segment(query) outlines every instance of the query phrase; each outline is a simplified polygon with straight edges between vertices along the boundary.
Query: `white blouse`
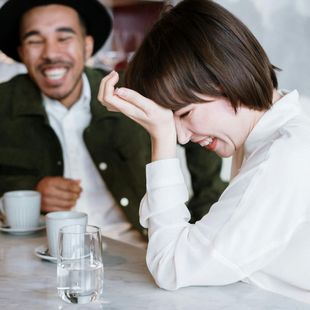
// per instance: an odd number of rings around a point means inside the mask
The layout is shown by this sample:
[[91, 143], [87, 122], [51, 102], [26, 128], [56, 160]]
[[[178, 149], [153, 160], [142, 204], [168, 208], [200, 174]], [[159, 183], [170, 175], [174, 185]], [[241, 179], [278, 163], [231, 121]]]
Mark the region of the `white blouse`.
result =
[[146, 167], [147, 181], [147, 192], [141, 203], [140, 212], [140, 223], [149, 230], [149, 243], [147, 253], [147, 266], [160, 287], [172, 290], [182, 287], [194, 285], [224, 285], [240, 281], [246, 281], [267, 290], [310, 303], [310, 158], [310, 121], [303, 113], [299, 105], [298, 92], [294, 90], [275, 103], [273, 107], [264, 114], [250, 134], [244, 146], [244, 159], [240, 169], [220, 198], [212, 207], [208, 214], [194, 224], [188, 224], [190, 215], [185, 203], [188, 199], [187, 189], [177, 159], [168, 159], [151, 163]]

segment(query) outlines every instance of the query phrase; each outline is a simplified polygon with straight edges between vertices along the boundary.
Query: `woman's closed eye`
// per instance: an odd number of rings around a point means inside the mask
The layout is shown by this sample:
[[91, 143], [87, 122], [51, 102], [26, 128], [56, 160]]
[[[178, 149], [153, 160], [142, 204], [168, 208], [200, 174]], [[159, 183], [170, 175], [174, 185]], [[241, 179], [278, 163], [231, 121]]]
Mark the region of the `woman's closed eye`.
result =
[[177, 115], [179, 118], [183, 119], [189, 116], [190, 116], [190, 115], [192, 111], [191, 110], [187, 110], [189, 111], [186, 111]]

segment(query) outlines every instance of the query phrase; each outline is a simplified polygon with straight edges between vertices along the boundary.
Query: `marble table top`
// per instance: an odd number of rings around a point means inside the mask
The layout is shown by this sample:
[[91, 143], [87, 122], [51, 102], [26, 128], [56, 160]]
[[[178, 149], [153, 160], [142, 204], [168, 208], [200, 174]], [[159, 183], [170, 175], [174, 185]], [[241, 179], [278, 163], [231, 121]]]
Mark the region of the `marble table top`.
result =
[[103, 301], [99, 304], [77, 305], [66, 304], [57, 296], [56, 285], [56, 264], [42, 260], [34, 255], [34, 249], [39, 246], [47, 244], [44, 231], [26, 236], [16, 236], [5, 233], [0, 233], [0, 309], [40, 310], [91, 309], [157, 310], [221, 310], [225, 309], [236, 310], [259, 310], [263, 309], [274, 310], [310, 310], [310, 306], [285, 297], [264, 291], [244, 283], [240, 283], [219, 287], [192, 287], [180, 289], [176, 291], [165, 291], [156, 286], [146, 267], [145, 260], [145, 250], [141, 249], [110, 239], [103, 239], [107, 246], [104, 252], [104, 259], [105, 273]]

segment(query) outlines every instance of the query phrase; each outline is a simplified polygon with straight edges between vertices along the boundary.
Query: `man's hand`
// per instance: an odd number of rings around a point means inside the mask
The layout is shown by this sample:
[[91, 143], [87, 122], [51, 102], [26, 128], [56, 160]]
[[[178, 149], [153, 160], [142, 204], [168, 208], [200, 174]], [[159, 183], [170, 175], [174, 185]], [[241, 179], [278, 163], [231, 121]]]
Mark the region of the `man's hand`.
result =
[[65, 211], [70, 209], [75, 206], [77, 200], [80, 196], [82, 189], [80, 185], [80, 181], [61, 177], [44, 177], [37, 185], [36, 190], [41, 193], [41, 211], [45, 212], [58, 211]]

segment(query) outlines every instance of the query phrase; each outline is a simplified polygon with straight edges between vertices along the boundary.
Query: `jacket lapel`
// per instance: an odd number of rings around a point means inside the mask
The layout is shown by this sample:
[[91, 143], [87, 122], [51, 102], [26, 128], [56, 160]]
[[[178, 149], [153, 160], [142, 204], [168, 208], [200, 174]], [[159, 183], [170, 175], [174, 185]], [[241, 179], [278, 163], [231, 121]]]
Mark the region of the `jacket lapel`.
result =
[[13, 113], [15, 116], [40, 115], [46, 118], [46, 114], [42, 103], [42, 99], [41, 94], [39, 90], [26, 73], [25, 75], [18, 76], [20, 80], [15, 84], [19, 87], [14, 88], [11, 99], [12, 99]]
[[99, 89], [100, 85], [102, 79], [107, 73], [103, 71], [88, 69], [90, 68], [85, 68], [85, 72], [90, 84], [91, 88], [91, 100], [90, 105], [92, 117], [94, 122], [104, 118], [117, 118], [122, 117], [120, 113], [111, 112], [106, 109], [97, 99]]

